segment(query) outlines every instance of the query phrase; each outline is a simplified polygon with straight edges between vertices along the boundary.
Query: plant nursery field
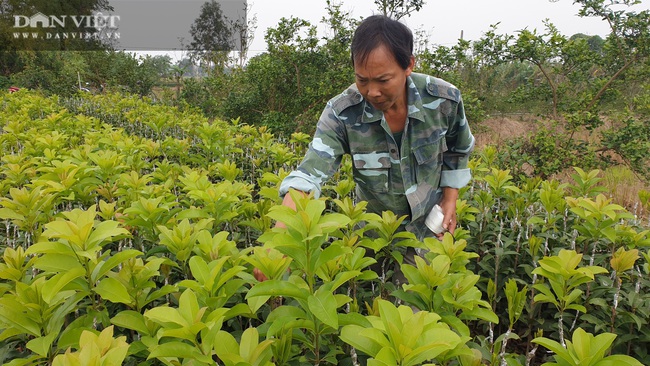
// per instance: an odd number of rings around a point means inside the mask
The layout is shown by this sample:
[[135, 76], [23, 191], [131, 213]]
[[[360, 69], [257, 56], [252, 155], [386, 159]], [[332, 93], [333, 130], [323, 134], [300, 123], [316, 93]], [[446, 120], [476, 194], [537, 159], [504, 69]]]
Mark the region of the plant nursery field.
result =
[[[261, 128], [234, 121], [209, 120], [191, 109], [182, 110], [128, 95], [79, 95], [68, 98], [49, 97], [27, 90], [0, 94], [0, 363], [7, 365], [423, 365], [650, 365], [650, 215], [649, 192], [641, 191], [632, 212], [612, 199], [602, 183], [602, 172], [575, 168], [568, 182], [515, 176], [496, 166], [496, 148], [487, 146], [473, 154], [473, 182], [461, 190], [458, 206], [459, 230], [443, 239], [419, 241], [397, 229], [402, 219], [389, 212], [378, 215], [366, 212], [364, 202], [354, 205], [354, 184], [348, 159], [325, 186], [323, 199], [298, 199], [297, 213], [279, 204], [278, 185], [302, 158], [311, 137], [299, 132], [284, 140]], [[407, 246], [429, 251], [413, 265], [401, 266], [409, 284], [398, 284], [392, 278], [392, 263], [399, 263]], [[258, 282], [252, 269], [259, 268], [270, 280]], [[287, 229], [273, 228], [276, 220], [286, 223]]]

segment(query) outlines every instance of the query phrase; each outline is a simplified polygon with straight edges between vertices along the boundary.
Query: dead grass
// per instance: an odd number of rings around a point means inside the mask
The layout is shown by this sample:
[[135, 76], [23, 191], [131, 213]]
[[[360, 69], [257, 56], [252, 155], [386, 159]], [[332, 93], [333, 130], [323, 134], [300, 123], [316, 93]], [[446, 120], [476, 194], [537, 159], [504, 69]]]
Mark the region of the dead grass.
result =
[[477, 149], [490, 145], [499, 146], [515, 138], [525, 136], [536, 131], [540, 127], [540, 122], [531, 116], [525, 115], [515, 115], [517, 116], [504, 117], [506, 116], [490, 118], [480, 122], [480, 126], [475, 134]]
[[641, 190], [648, 191], [650, 187], [642, 181], [626, 166], [616, 166], [606, 170], [603, 174], [603, 178], [602, 185], [606, 188], [609, 195], [615, 202], [626, 207], [631, 212], [635, 214], [641, 214], [643, 211], [640, 206], [639, 193]]
[[[502, 146], [514, 138], [527, 136], [535, 132], [542, 126], [547, 127], [552, 126], [549, 122], [532, 115], [509, 115], [490, 118], [480, 122], [480, 126], [474, 134], [476, 139], [476, 144], [478, 151], [487, 145]], [[611, 198], [613, 202], [623, 206], [632, 213], [642, 216], [646, 215], [639, 202], [639, 194], [640, 190], [650, 191], [650, 185], [638, 177], [626, 165], [619, 165], [600, 172], [601, 181], [600, 185], [606, 188], [605, 195]], [[606, 129], [612, 127], [611, 121], [605, 121], [605, 125], [600, 127], [596, 132], [590, 133], [586, 131], [577, 133], [574, 137], [597, 143], [600, 136], [599, 130]], [[573, 183], [571, 175], [575, 173], [573, 168], [550, 177], [562, 182]], [[563, 130], [557, 133], [565, 133]]]

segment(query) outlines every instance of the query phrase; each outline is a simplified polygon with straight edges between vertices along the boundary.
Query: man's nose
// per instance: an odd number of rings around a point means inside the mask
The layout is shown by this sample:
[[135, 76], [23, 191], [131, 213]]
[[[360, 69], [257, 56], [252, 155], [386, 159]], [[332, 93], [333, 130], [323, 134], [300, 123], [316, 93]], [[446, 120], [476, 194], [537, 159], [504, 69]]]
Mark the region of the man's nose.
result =
[[380, 88], [376, 85], [373, 85], [371, 84], [368, 89], [368, 96], [373, 97], [377, 97], [381, 96], [381, 92]]

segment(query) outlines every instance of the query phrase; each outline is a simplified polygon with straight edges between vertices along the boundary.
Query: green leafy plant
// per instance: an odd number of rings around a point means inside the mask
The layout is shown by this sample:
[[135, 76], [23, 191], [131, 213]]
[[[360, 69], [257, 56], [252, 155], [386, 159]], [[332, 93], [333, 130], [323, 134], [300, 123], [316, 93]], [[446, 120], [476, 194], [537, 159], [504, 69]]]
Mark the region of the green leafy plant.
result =
[[509, 321], [508, 326], [508, 330], [500, 337], [501, 343], [499, 357], [499, 364], [507, 363], [506, 352], [508, 341], [510, 339], [518, 340], [519, 336], [513, 332], [515, 324], [520, 318], [525, 307], [528, 289], [526, 285], [519, 291], [516, 281], [514, 279], [510, 279], [505, 286], [505, 293], [507, 301], [508, 319]]
[[582, 255], [573, 251], [561, 249], [557, 256], [545, 257], [539, 261], [540, 267], [533, 270], [533, 274], [537, 274], [545, 278], [549, 283], [539, 283], [532, 286], [539, 292], [533, 300], [540, 303], [550, 303], [554, 305], [558, 311], [558, 328], [560, 343], [564, 344], [564, 329], [563, 316], [566, 310], [575, 310], [583, 313], [587, 312], [586, 308], [580, 303], [583, 292], [579, 287], [583, 284], [593, 281], [596, 274], [607, 273], [607, 269], [597, 266], [592, 266], [578, 267], [582, 259]]
[[[177, 285], [182, 288], [187, 288], [192, 289], [201, 304], [213, 310], [223, 307], [235, 294], [239, 293], [246, 282], [243, 278], [238, 278], [245, 269], [243, 266], [225, 266], [230, 257], [225, 256], [207, 263], [203, 258], [194, 255], [189, 261], [189, 266], [194, 280], [181, 280]], [[238, 304], [245, 306], [245, 311], [249, 311], [245, 304]]]
[[148, 339], [146, 343], [150, 352], [148, 359], [155, 358], [167, 365], [173, 365], [181, 359], [203, 365], [210, 365], [214, 362], [212, 358], [216, 348], [222, 349], [220, 332], [223, 322], [231, 317], [227, 308], [220, 308], [209, 312], [207, 307], [201, 307], [192, 289], [187, 289], [181, 295], [178, 301], [178, 308], [164, 306], [152, 308], [144, 313], [144, 318], [161, 326], [154, 337]]
[[224, 331], [218, 331], [219, 342], [215, 344], [215, 351], [220, 360], [227, 366], [243, 366], [247, 365], [254, 366], [270, 366], [275, 364], [271, 360], [273, 356], [271, 345], [276, 341], [270, 338], [259, 343], [259, 333], [256, 328], [248, 328], [242, 333], [240, 343], [230, 334]]
[[20, 360], [15, 360], [14, 364], [21, 364], [44, 362], [51, 360], [56, 353], [55, 342], [61, 334], [67, 315], [75, 311], [85, 294], [75, 289], [74, 280], [83, 276], [85, 271], [78, 267], [65, 272], [48, 277], [41, 276], [28, 283], [16, 282], [14, 289], [0, 298], [0, 305], [3, 309], [0, 313], [0, 323], [3, 330], [0, 336], [0, 341], [18, 337], [21, 343], [33, 353]]
[[[96, 292], [104, 299], [116, 303], [120, 303], [125, 305], [129, 308], [140, 312], [151, 303], [177, 291], [177, 286], [168, 284], [160, 286], [153, 280], [162, 274], [161, 267], [167, 266], [172, 267], [178, 265], [166, 258], [161, 258], [153, 256], [148, 258], [145, 263], [142, 258], [130, 258], [125, 260], [119, 264], [121, 268], [117, 273], [113, 272], [107, 273], [107, 277], [101, 280], [97, 286]], [[120, 259], [117, 255], [111, 259]]]
[[[9, 220], [15, 225], [22, 230], [25, 236], [21, 239], [26, 247], [30, 245], [37, 239], [40, 234], [42, 225], [46, 223], [52, 215], [51, 211], [54, 203], [55, 195], [46, 193], [41, 187], [35, 187], [31, 189], [25, 187], [21, 188], [9, 188], [9, 197], [0, 197], [0, 219]], [[18, 242], [18, 238], [14, 238], [14, 243]]]
[[618, 365], [639, 366], [643, 365], [638, 361], [631, 357], [623, 355], [618, 355], [604, 356], [616, 337], [616, 334], [607, 333], [603, 333], [596, 336], [586, 332], [582, 328], [578, 328], [573, 333], [572, 340], [566, 342], [566, 347], [557, 342], [544, 337], [535, 338], [533, 342], [537, 343], [550, 350], [555, 353], [554, 357], [556, 362], [548, 362], [543, 365], [551, 366], [555, 365], [560, 366], [595, 366]]
[[[119, 227], [119, 223], [113, 220], [96, 222], [95, 218], [97, 214], [95, 205], [87, 210], [76, 209], [72, 211], [63, 213], [64, 219], [59, 219], [46, 224], [41, 240], [27, 250], [26, 254], [41, 254], [34, 263], [34, 267], [50, 273], [75, 273], [80, 270], [85, 280], [81, 288], [88, 294], [97, 294], [103, 289], [99, 286], [101, 280], [113, 269], [128, 259], [136, 256], [142, 253], [135, 250], [125, 250], [110, 257], [110, 251], [102, 251], [103, 247], [107, 244], [130, 235], [127, 230]], [[92, 308], [100, 308], [99, 298], [90, 303]]]
[[392, 293], [397, 297], [422, 310], [434, 312], [440, 315], [443, 321], [464, 336], [470, 336], [469, 328], [460, 320], [477, 319], [483, 319], [497, 324], [500, 320], [492, 311], [488, 303], [482, 299], [482, 292], [475, 286], [480, 277], [466, 270], [465, 266], [471, 258], [478, 257], [473, 253], [468, 253], [463, 250], [466, 245], [465, 240], [454, 241], [453, 235], [446, 233], [442, 241], [432, 238], [425, 239], [424, 243], [429, 252], [425, 255], [429, 262], [418, 256], [415, 257], [416, 267], [406, 264], [401, 266], [403, 272], [409, 283], [402, 285], [404, 291], [399, 291]]
[[128, 354], [129, 346], [124, 336], [113, 338], [114, 326], [109, 326], [97, 335], [95, 333], [88, 331], [83, 332], [79, 341], [79, 350], [73, 353], [69, 348], [65, 354], [56, 356], [52, 364], [54, 366], [86, 365], [91, 366], [120, 366]]
[[436, 358], [445, 353], [460, 348], [468, 341], [470, 337], [461, 337], [449, 329], [447, 325], [439, 322], [440, 318], [437, 314], [424, 311], [414, 313], [409, 307], [403, 306], [396, 307], [388, 301], [378, 300], [379, 316], [367, 316], [367, 325], [345, 325], [341, 331], [341, 339], [371, 357], [368, 361], [368, 365], [398, 365], [403, 366], [412, 365], [431, 364]]
[[[284, 206], [276, 206], [267, 214], [272, 218], [285, 224], [287, 229], [277, 228], [271, 233], [259, 239], [268, 246], [277, 250], [290, 258], [293, 274], [285, 281], [274, 279], [255, 284], [246, 295], [247, 300], [258, 297], [266, 300], [273, 296], [280, 296], [295, 300], [299, 307], [285, 314], [286, 305], [274, 310], [269, 316], [277, 317], [275, 322], [276, 326], [269, 329], [267, 336], [289, 329], [298, 328], [306, 330], [310, 335], [307, 342], [307, 346], [315, 362], [327, 361], [335, 364], [336, 347], [329, 349], [329, 355], [321, 355], [323, 336], [337, 330], [342, 320], [342, 315], [337, 313], [337, 309], [352, 300], [349, 296], [335, 293], [338, 288], [360, 274], [358, 270], [340, 271], [333, 277], [321, 275], [330, 272], [324, 269], [332, 262], [344, 257], [350, 250], [335, 244], [324, 246], [330, 234], [344, 227], [350, 219], [344, 215], [336, 213], [323, 214], [326, 202], [305, 197], [294, 191], [290, 191], [295, 203], [297, 211]], [[319, 276], [323, 282], [318, 283]]]

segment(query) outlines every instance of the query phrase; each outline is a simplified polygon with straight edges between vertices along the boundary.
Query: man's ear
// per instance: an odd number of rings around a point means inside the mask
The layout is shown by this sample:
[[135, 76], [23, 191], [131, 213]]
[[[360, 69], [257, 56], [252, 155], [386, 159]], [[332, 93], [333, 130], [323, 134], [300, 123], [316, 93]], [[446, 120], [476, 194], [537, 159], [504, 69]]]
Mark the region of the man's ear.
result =
[[409, 64], [407, 67], [406, 71], [406, 75], [409, 76], [413, 70], [415, 63], [415, 57], [412, 55], [410, 58]]

